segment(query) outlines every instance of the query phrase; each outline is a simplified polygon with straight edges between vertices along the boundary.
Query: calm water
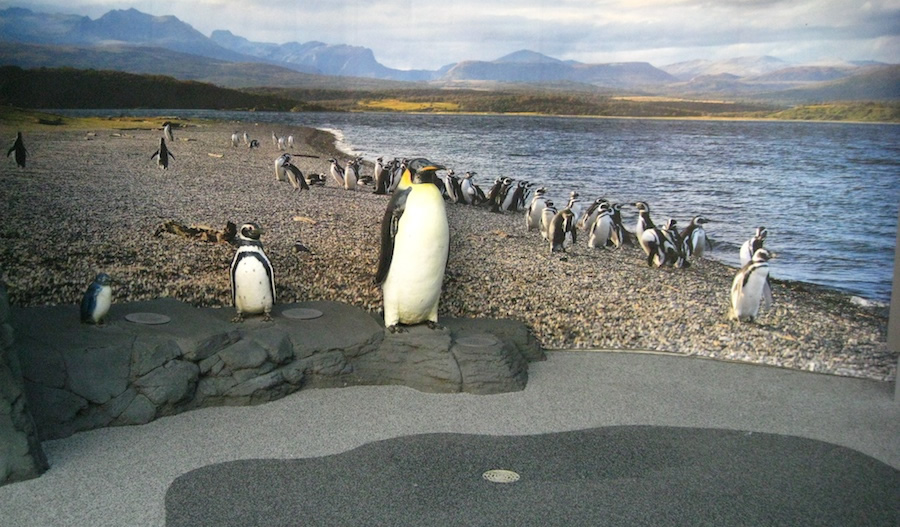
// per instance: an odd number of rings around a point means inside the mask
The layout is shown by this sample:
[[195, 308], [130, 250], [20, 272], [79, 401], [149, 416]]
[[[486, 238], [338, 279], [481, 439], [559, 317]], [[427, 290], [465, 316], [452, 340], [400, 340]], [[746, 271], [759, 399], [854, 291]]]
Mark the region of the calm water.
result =
[[[375, 157], [427, 157], [461, 173], [473, 169], [482, 188], [489, 187], [497, 175], [521, 178], [545, 185], [555, 202], [563, 204], [571, 190], [577, 190], [585, 203], [602, 196], [617, 202], [648, 201], [657, 224], [672, 216], [683, 228], [694, 215], [703, 215], [713, 221], [705, 227], [714, 244], [711, 257], [737, 267], [739, 247], [760, 224], [770, 231], [766, 245], [779, 255], [772, 265], [773, 277], [817, 283], [883, 302], [890, 298], [900, 190], [900, 127], [892, 125], [778, 122], [586, 119], [553, 117], [380, 114], [198, 112], [166, 111], [166, 115], [214, 117], [272, 124], [258, 128], [264, 146], [280, 123], [318, 127], [338, 132], [344, 149], [373, 161]], [[622, 214], [630, 227], [637, 218], [633, 207], [625, 206]], [[158, 109], [144, 114], [161, 114]]]

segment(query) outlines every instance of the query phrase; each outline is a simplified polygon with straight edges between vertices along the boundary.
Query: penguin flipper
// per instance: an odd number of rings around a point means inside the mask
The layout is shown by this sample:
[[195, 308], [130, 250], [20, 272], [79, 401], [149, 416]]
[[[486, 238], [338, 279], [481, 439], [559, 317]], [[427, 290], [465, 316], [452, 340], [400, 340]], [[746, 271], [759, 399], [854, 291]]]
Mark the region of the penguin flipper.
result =
[[771, 308], [774, 303], [774, 301], [771, 289], [770, 284], [767, 277], [763, 287], [762, 296], [763, 302], [766, 310], [772, 309]]
[[393, 254], [395, 238], [397, 233], [399, 221], [405, 209], [405, 204], [411, 189], [409, 187], [393, 194], [387, 208], [381, 224], [381, 249], [378, 267], [374, 281], [379, 285], [385, 281], [391, 265]]
[[159, 156], [159, 149], [150, 156], [150, 160], [153, 160], [155, 157]]
[[96, 304], [96, 299], [99, 287], [96, 283], [92, 283], [84, 295], [80, 307], [80, 317], [82, 322], [91, 322], [91, 316]]
[[15, 145], [9, 149], [7, 153], [7, 157], [9, 157], [12, 152], [16, 149]]

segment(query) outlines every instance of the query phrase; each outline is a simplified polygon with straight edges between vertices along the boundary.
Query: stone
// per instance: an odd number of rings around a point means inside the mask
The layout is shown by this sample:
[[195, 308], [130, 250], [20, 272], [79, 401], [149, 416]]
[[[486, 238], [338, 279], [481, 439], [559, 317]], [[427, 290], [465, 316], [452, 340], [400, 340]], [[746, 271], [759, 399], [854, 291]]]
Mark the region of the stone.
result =
[[253, 340], [247, 339], [242, 339], [219, 352], [218, 355], [229, 369], [233, 371], [243, 369], [247, 369], [256, 368], [262, 365], [268, 359], [269, 355], [267, 351], [259, 344]]
[[155, 418], [157, 410], [156, 406], [144, 395], [138, 394], [115, 421], [115, 424], [126, 425], [136, 425], [149, 423]]
[[78, 412], [88, 407], [87, 400], [68, 391], [41, 385], [25, 380], [25, 391], [38, 433], [39, 438], [43, 440], [60, 438], [69, 436], [74, 432], [74, 428], [71, 424]]
[[113, 347], [94, 348], [69, 350], [63, 355], [68, 375], [68, 388], [77, 395], [95, 404], [104, 404], [112, 398], [121, 394], [127, 389], [131, 358], [131, 348]]
[[454, 337], [466, 334], [491, 334], [503, 342], [510, 344], [529, 362], [546, 360], [546, 356], [539, 343], [527, 326], [520, 321], [508, 319], [467, 319], [448, 318], [440, 320], [442, 324], [449, 328]]
[[183, 352], [178, 344], [175, 340], [154, 335], [141, 335], [136, 338], [133, 349], [131, 360], [131, 370], [130, 374], [132, 378], [140, 377], [161, 366], [171, 360], [181, 357]]
[[527, 361], [512, 344], [504, 342], [489, 334], [473, 334], [456, 340], [450, 351], [455, 358], [461, 374], [463, 388], [467, 393], [484, 394], [504, 393], [523, 390], [527, 383]]
[[284, 364], [294, 357], [293, 346], [288, 333], [278, 328], [264, 328], [254, 333], [252, 339], [267, 351], [270, 361], [275, 364], [280, 365]]
[[268, 389], [284, 382], [281, 372], [276, 370], [263, 376], [257, 377], [237, 385], [230, 389], [226, 394], [228, 397], [238, 397], [251, 396], [257, 393]]
[[50, 387], [62, 389], [66, 386], [67, 370], [61, 354], [55, 347], [49, 346], [31, 338], [18, 338], [16, 345], [23, 370], [23, 377], [31, 381]]
[[174, 360], [138, 379], [134, 383], [138, 390], [142, 394], [157, 406], [172, 405], [192, 396], [199, 374], [199, 368], [195, 363], [179, 360]]
[[405, 328], [403, 332], [386, 335], [377, 351], [353, 361], [354, 375], [364, 383], [383, 384], [402, 384], [425, 392], [452, 393], [462, 391], [462, 377], [455, 359], [450, 352], [451, 337], [448, 329], [431, 330], [425, 324]]
[[364, 311], [342, 303], [326, 301], [317, 301], [289, 305], [281, 308], [298, 307], [320, 310], [324, 316], [309, 320], [294, 320], [281, 317], [276, 318], [277, 327], [288, 333], [293, 344], [295, 358], [302, 359], [321, 352], [341, 351], [345, 357], [352, 358], [376, 350], [384, 338], [384, 328]]

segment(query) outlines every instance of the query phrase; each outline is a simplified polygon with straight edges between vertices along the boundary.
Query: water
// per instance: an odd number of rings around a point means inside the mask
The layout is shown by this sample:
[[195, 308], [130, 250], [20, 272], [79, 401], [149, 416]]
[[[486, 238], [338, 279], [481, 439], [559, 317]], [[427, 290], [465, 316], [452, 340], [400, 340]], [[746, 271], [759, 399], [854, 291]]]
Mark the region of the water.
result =
[[[367, 157], [425, 157], [461, 172], [475, 170], [479, 184], [486, 189], [498, 175], [519, 178], [545, 185], [553, 201], [563, 204], [571, 190], [577, 190], [586, 204], [598, 196], [625, 203], [648, 201], [657, 224], [674, 217], [683, 229], [695, 214], [711, 219], [705, 227], [714, 244], [710, 257], [737, 267], [739, 246], [761, 225], [769, 230], [766, 246], [778, 254], [771, 267], [775, 278], [812, 282], [878, 301], [890, 301], [900, 190], [900, 144], [896, 125], [795, 122], [598, 119], [522, 116], [223, 112], [166, 110], [165, 115], [233, 119], [271, 124], [254, 130], [268, 138], [279, 124], [303, 125], [338, 131], [344, 150]], [[633, 207], [625, 206], [622, 215], [631, 227], [637, 216]], [[161, 110], [150, 110], [136, 113], [159, 115]]]

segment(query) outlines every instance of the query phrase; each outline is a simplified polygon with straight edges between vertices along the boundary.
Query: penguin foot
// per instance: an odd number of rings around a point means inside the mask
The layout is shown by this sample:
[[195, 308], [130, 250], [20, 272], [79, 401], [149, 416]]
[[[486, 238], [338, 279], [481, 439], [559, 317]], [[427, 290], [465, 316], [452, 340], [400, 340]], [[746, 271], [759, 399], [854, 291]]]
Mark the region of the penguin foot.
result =
[[244, 321], [243, 316], [241, 313], [238, 313], [235, 317], [231, 319], [231, 322], [234, 323], [241, 323]]
[[407, 329], [403, 328], [398, 325], [392, 325], [385, 328], [391, 333], [403, 333], [408, 331]]
[[434, 330], [443, 330], [446, 328], [435, 321], [430, 321], [430, 320], [425, 322], [425, 323], [429, 329]]
[[264, 314], [263, 321], [266, 322], [271, 322], [273, 321], [273, 317], [272, 317], [270, 312], [265, 312]]

